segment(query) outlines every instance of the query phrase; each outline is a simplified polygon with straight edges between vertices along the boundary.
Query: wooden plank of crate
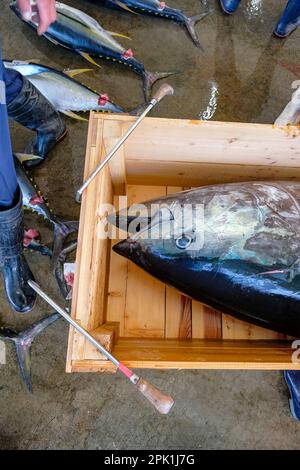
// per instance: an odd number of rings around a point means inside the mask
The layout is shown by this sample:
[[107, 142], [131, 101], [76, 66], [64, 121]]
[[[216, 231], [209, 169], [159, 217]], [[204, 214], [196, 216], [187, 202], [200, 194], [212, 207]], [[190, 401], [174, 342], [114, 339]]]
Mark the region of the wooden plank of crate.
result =
[[[77, 268], [75, 273], [74, 294], [72, 305], [72, 314], [83, 327], [91, 331], [104, 322], [104, 312], [106, 285], [106, 280], [102, 273], [106, 271], [107, 264], [109, 240], [99, 238], [99, 231], [103, 223], [102, 204], [108, 202], [112, 202], [112, 185], [108, 167], [106, 167], [88, 187], [82, 197], [81, 212], [76, 263]], [[103, 158], [104, 151], [102, 143], [103, 133], [103, 120], [94, 121], [94, 113], [91, 118], [84, 178], [90, 174]], [[85, 358], [86, 341], [76, 332], [71, 332], [74, 345], [72, 352], [72, 358]], [[95, 121], [98, 127], [95, 132]]]
[[[278, 127], [270, 125], [218, 122], [213, 122], [178, 120], [155, 118], [146, 118], [136, 130], [133, 139], [128, 139], [125, 145], [125, 152], [130, 160], [158, 160], [183, 162], [208, 162], [234, 164], [238, 164], [257, 165], [292, 167], [299, 166], [300, 160], [299, 150], [300, 136], [300, 126], [292, 126]], [[127, 115], [124, 120], [128, 121]]]
[[193, 338], [200, 338], [215, 339], [222, 338], [222, 313], [197, 301], [192, 301], [192, 334]]
[[256, 180], [300, 180], [300, 161], [299, 167], [293, 166], [287, 167], [277, 166], [245, 165], [221, 164], [194, 162], [190, 163], [180, 162], [165, 162], [162, 157], [161, 161], [155, 160], [150, 161], [126, 159], [127, 178], [128, 184], [141, 185], [153, 184], [178, 186], [179, 184], [183, 184], [187, 186], [196, 186], [214, 184]]
[[[164, 338], [165, 325], [165, 288], [164, 284], [155, 279], [132, 263], [128, 263], [127, 289], [126, 298], [124, 336]], [[130, 205], [134, 203], [146, 201], [153, 198], [160, 197], [166, 194], [166, 187], [149, 187], [127, 186], [128, 204]]]
[[[114, 192], [114, 194], [126, 194], [126, 178], [125, 159], [124, 146], [122, 146], [110, 161], [109, 164], [110, 171]], [[104, 122], [103, 139], [105, 150], [106, 156], [118, 142], [122, 136], [122, 123], [117, 120], [110, 120]]]
[[[119, 335], [119, 322], [106, 322], [99, 327], [89, 333], [103, 346], [104, 346], [107, 351], [112, 352], [113, 348], [117, 342]], [[87, 342], [85, 349], [85, 360], [95, 360], [93, 359], [103, 360], [107, 361], [108, 360], [99, 350], [94, 347], [91, 343]]]
[[[127, 367], [162, 369], [232, 369], [265, 370], [300, 370], [300, 364], [291, 362], [292, 353], [291, 342], [283, 341], [246, 341], [196, 340], [185, 341], [179, 340], [160, 340], [131, 338], [127, 339], [121, 338], [114, 349], [114, 353]], [[107, 361], [73, 361], [72, 366], [72, 371], [114, 371], [114, 367]]]
[[[128, 260], [111, 250], [110, 259], [109, 285], [108, 290], [107, 316], [107, 320], [119, 323], [120, 336], [124, 336], [125, 314], [128, 268]], [[121, 209], [119, 205], [120, 201], [118, 196], [114, 196], [114, 206], [117, 210]], [[127, 232], [118, 231], [118, 236], [122, 239], [127, 238]], [[120, 241], [120, 239], [116, 240], [112, 240], [111, 244], [112, 246]], [[122, 208], [127, 207], [127, 204], [123, 202]]]
[[[98, 134], [102, 135], [103, 122], [95, 119], [95, 112], [90, 113], [88, 134], [84, 173], [84, 179], [86, 179], [95, 167], [97, 163], [97, 158], [96, 147]], [[71, 315], [78, 321], [80, 321], [77, 314], [78, 310], [79, 280], [82, 276], [82, 270], [84, 269], [82, 265], [82, 248], [84, 237], [84, 225], [81, 220], [78, 235], [78, 244], [76, 256], [76, 271], [74, 283]], [[84, 353], [84, 340], [73, 328], [69, 328], [69, 336], [67, 358], [66, 370], [70, 372], [70, 366], [72, 359], [82, 358]], [[81, 208], [81, 213], [85, 213], [87, 201], [86, 194], [84, 194], [82, 199]], [[87, 190], [91, 191], [92, 187]]]
[[286, 336], [276, 332], [241, 321], [229, 315], [223, 315], [223, 339], [236, 339], [241, 340], [245, 339], [252, 340], [271, 340], [286, 339]]

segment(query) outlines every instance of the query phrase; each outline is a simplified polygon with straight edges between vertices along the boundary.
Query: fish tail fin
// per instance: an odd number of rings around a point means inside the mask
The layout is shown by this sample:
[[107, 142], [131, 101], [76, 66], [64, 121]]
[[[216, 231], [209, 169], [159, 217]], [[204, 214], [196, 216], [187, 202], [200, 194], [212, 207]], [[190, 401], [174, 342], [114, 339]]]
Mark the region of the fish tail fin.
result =
[[26, 329], [18, 333], [13, 330], [5, 328], [1, 329], [0, 334], [0, 338], [6, 341], [10, 341], [14, 343], [16, 350], [17, 358], [20, 371], [23, 380], [29, 392], [32, 392], [31, 367], [31, 347], [34, 339], [50, 325], [61, 317], [59, 313], [55, 313], [36, 322]]
[[72, 234], [77, 232], [79, 227], [79, 221], [60, 221], [56, 219], [54, 222], [54, 236], [52, 256], [51, 263], [54, 274], [60, 255], [63, 251], [64, 242], [68, 236]]
[[145, 100], [148, 102], [150, 100], [151, 94], [151, 90], [153, 86], [156, 82], [160, 80], [176, 74], [179, 73], [175, 71], [171, 72], [148, 72], [146, 71], [143, 76], [144, 80], [144, 92]]
[[205, 51], [204, 50], [202, 45], [199, 39], [195, 29], [195, 25], [210, 13], [210, 11], [209, 11], [190, 17], [185, 17], [184, 19], [184, 23], [186, 27], [188, 32], [194, 43], [203, 53]]
[[145, 107], [145, 103], [143, 103], [139, 105], [133, 109], [129, 112], [129, 115], [134, 116], [138, 116], [144, 111]]

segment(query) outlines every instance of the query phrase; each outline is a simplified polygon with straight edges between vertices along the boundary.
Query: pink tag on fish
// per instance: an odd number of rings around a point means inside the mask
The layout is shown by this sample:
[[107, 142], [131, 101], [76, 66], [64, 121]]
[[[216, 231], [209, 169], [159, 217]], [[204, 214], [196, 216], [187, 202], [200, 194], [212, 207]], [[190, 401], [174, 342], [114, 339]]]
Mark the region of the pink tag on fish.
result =
[[105, 105], [109, 100], [109, 96], [106, 94], [102, 94], [99, 96], [98, 103], [101, 106], [105, 106]]
[[34, 196], [30, 199], [29, 204], [34, 205], [32, 206], [42, 204], [44, 201], [42, 196], [35, 195], [37, 196]]
[[40, 238], [40, 232], [34, 229], [29, 229], [24, 232], [23, 244], [25, 248], [26, 247], [29, 246], [32, 241], [32, 240]]
[[129, 49], [123, 53], [122, 57], [126, 59], [129, 59], [133, 57], [133, 52], [131, 48]]
[[158, 9], [161, 10], [162, 10], [166, 7], [166, 3], [164, 2], [160, 2], [159, 5]]

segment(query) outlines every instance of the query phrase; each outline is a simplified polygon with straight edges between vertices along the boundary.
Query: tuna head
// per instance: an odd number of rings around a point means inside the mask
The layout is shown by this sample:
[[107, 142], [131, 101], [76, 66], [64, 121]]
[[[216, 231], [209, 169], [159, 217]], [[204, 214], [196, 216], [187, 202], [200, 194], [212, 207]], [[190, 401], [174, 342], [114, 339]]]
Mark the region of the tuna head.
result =
[[[130, 237], [114, 245], [114, 251], [130, 260], [158, 279], [176, 288], [188, 296], [243, 319], [278, 331], [292, 333], [300, 332], [300, 318], [298, 314], [300, 295], [300, 277], [297, 272], [300, 252], [300, 238], [298, 231], [300, 220], [299, 202], [300, 194], [300, 184], [254, 182], [254, 183], [231, 184], [205, 187], [176, 194], [119, 212], [114, 220], [109, 218], [123, 229], [127, 227]], [[287, 315], [284, 321], [291, 324], [282, 326], [280, 313], [289, 308], [292, 316], [291, 299], [295, 304], [295, 316], [291, 322]], [[276, 322], [272, 316], [276, 315]]]
[[300, 209], [297, 202], [300, 197], [300, 184], [255, 182], [251, 183], [230, 184], [204, 187], [178, 193], [158, 199], [135, 205], [110, 217], [109, 221], [130, 233], [130, 237], [116, 246], [114, 251], [129, 250], [131, 254], [137, 249], [142, 253], [159, 252], [161, 256], [171, 256], [179, 259], [186, 258], [202, 258], [219, 261], [232, 259], [248, 261], [259, 265], [270, 266], [281, 264], [288, 266], [297, 260], [299, 253], [299, 244], [298, 225], [300, 221]]

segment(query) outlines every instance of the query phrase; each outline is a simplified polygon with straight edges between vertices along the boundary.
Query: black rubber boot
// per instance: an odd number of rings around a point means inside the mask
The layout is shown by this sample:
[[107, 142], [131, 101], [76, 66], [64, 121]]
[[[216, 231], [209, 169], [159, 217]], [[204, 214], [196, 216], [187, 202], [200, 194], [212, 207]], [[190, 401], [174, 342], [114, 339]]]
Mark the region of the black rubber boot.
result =
[[11, 102], [7, 106], [9, 117], [27, 128], [37, 132], [37, 137], [25, 148], [25, 153], [41, 157], [40, 159], [35, 159], [24, 162], [24, 166], [29, 170], [41, 164], [46, 159], [47, 155], [51, 150], [67, 133], [65, 125], [59, 114], [52, 105], [29, 80], [23, 77], [23, 86], [17, 97]]
[[30, 279], [34, 280], [33, 275], [28, 265], [23, 253], [23, 240], [24, 234], [23, 219], [22, 196], [18, 189], [19, 196], [18, 201], [13, 208], [6, 210], [0, 210], [0, 269], [2, 273], [6, 292], [9, 303], [14, 310], [20, 313], [27, 313], [33, 308], [36, 298], [36, 294], [29, 286], [27, 282]]

